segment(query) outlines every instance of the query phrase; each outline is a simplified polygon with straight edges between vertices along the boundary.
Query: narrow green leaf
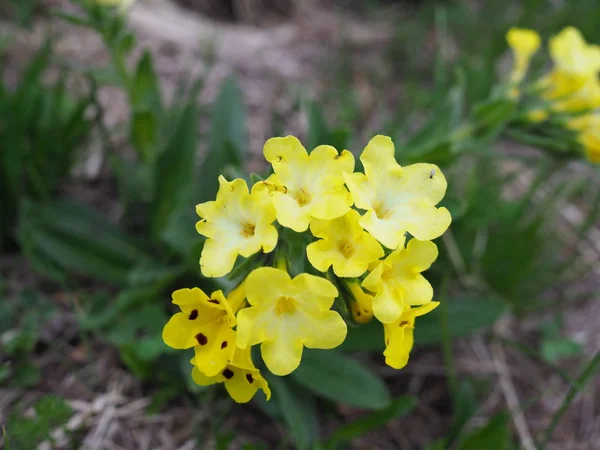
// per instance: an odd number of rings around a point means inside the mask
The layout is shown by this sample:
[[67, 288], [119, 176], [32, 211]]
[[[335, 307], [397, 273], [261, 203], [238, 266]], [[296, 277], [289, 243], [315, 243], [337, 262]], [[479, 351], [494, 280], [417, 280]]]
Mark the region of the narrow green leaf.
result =
[[[484, 327], [493, 325], [497, 319], [501, 317], [506, 308], [505, 303], [500, 299], [493, 297], [484, 297], [465, 296], [461, 297], [451, 297], [447, 299], [448, 327], [449, 336], [453, 338], [468, 335]], [[437, 309], [426, 315], [417, 319], [415, 326], [415, 345], [433, 345], [438, 344], [441, 340], [441, 331], [439, 325], [439, 318], [440, 312], [438, 307]]]
[[223, 173], [226, 166], [232, 166], [239, 169], [244, 165], [246, 146], [245, 116], [241, 92], [235, 78], [229, 77], [223, 84], [219, 94], [213, 106], [209, 149], [201, 168], [199, 176], [200, 192], [199, 202], [213, 200], [218, 189], [218, 175]]
[[151, 109], [160, 108], [162, 102], [161, 97], [158, 78], [154, 68], [152, 55], [149, 51], [145, 51], [139, 61], [137, 66], [133, 84], [131, 88], [131, 102], [134, 109]]
[[153, 112], [147, 110], [134, 112], [130, 124], [130, 134], [132, 143], [140, 155], [143, 161], [150, 161], [153, 156], [153, 150], [156, 144], [158, 132], [158, 120], [156, 116]]
[[170, 140], [165, 149], [160, 155], [155, 167], [153, 204], [151, 209], [152, 231], [155, 236], [159, 236], [168, 223], [171, 214], [179, 207], [184, 204], [189, 203], [189, 209], [193, 207], [190, 197], [196, 164], [195, 164], [197, 145], [197, 110], [195, 104], [190, 104], [185, 107], [176, 124]]
[[458, 448], [458, 450], [479, 450], [483, 449], [490, 450], [509, 450], [511, 447], [511, 442], [508, 415], [503, 412], [494, 416], [484, 427], [477, 430], [468, 435], [462, 444]]
[[283, 418], [289, 429], [292, 437], [298, 449], [313, 449], [319, 437], [319, 432], [318, 411], [315, 406], [313, 397], [288, 378], [283, 378], [272, 376], [268, 378], [269, 385], [273, 391], [273, 397], [278, 402]]
[[322, 397], [332, 401], [369, 409], [381, 409], [386, 407], [391, 403], [390, 394], [384, 382], [365, 365], [336, 351], [305, 350], [301, 365], [291, 375], [295, 381]]
[[327, 444], [327, 448], [334, 449], [340, 444], [351, 440], [383, 426], [389, 421], [399, 418], [407, 414], [415, 408], [418, 402], [417, 399], [411, 396], [404, 396], [393, 400], [389, 406], [383, 410], [370, 413], [339, 428], [332, 434]]

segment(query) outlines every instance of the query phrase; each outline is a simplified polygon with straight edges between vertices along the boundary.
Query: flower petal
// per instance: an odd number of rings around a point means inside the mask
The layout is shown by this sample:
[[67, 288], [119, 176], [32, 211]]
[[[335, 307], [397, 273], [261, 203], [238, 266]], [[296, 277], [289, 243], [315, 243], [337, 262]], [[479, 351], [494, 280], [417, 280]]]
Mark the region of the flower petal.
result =
[[283, 376], [290, 374], [299, 366], [303, 350], [303, 346], [301, 341], [294, 337], [285, 334], [275, 341], [266, 341], [261, 344], [261, 355], [267, 367], [274, 375]]
[[295, 277], [292, 281], [292, 285], [298, 290], [297, 299], [302, 305], [322, 311], [328, 310], [333, 304], [334, 300], [338, 295], [338, 290], [330, 281], [324, 278], [304, 273]]
[[310, 222], [310, 205], [300, 205], [293, 197], [282, 192], [273, 192], [272, 199], [277, 212], [277, 221], [283, 226], [289, 228], [299, 233], [307, 230]]
[[247, 299], [250, 305], [264, 306], [269, 307], [273, 305], [276, 300], [284, 294], [281, 293], [287, 289], [291, 282], [290, 277], [286, 271], [270, 267], [264, 267], [256, 269], [250, 273], [245, 282]]
[[373, 211], [369, 211], [363, 215], [359, 223], [366, 230], [384, 246], [391, 249], [395, 249], [403, 246], [406, 238], [406, 227], [398, 226], [397, 222], [390, 220], [385, 220], [379, 219]]
[[397, 165], [394, 155], [395, 152], [393, 143], [390, 137], [381, 135], [377, 135], [371, 139], [365, 148], [360, 158], [363, 164], [367, 178], [375, 178], [380, 176], [392, 167]]
[[316, 349], [332, 349], [337, 347], [342, 344], [346, 337], [347, 333], [347, 325], [337, 311], [330, 311], [314, 316], [306, 314], [305, 318], [310, 326], [306, 329], [306, 337], [304, 344], [306, 347]]
[[[384, 351], [385, 361], [387, 365], [396, 369], [401, 369], [407, 365], [414, 342], [414, 327], [410, 326], [404, 326], [400, 327], [397, 327], [398, 329], [394, 331], [386, 333], [389, 339], [389, 343]], [[390, 326], [384, 323], [384, 327], [388, 327]]]
[[373, 297], [373, 313], [378, 320], [383, 323], [390, 323], [396, 321], [402, 315], [404, 308], [404, 299], [401, 293], [395, 291], [389, 287], [385, 286]]
[[193, 381], [197, 384], [201, 386], [207, 386], [212, 385], [218, 383], [222, 381], [219, 376], [209, 377], [202, 373], [198, 368], [194, 366], [192, 370], [192, 375]]
[[198, 322], [189, 319], [187, 314], [183, 313], [178, 313], [172, 316], [163, 329], [162, 336], [163, 341], [170, 347], [177, 349], [188, 349], [198, 344], [195, 337], [198, 331]]
[[236, 346], [236, 332], [224, 324], [212, 323], [208, 326], [201, 329], [206, 338], [206, 344], [202, 345], [197, 345], [194, 347], [195, 353], [195, 364], [198, 369], [206, 375], [210, 377], [218, 374], [225, 368], [232, 357]]
[[204, 244], [200, 259], [200, 263], [202, 274], [207, 277], [221, 277], [226, 275], [231, 271], [235, 264], [237, 257], [237, 252], [231, 247], [224, 246], [224, 242], [220, 240], [208, 239]]

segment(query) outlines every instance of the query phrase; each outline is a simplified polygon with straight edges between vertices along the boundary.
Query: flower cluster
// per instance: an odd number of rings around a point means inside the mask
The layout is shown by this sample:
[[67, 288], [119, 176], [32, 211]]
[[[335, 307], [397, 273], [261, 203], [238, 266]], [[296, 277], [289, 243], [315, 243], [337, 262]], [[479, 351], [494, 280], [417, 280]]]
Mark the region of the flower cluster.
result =
[[[530, 117], [532, 121], [541, 121], [546, 119], [550, 113], [566, 114], [569, 118], [566, 123], [567, 127], [577, 132], [588, 159], [594, 163], [600, 163], [600, 112], [596, 111], [600, 108], [600, 46], [587, 43], [581, 33], [575, 27], [567, 27], [549, 40], [548, 46], [553, 65], [552, 69], [534, 83], [535, 89], [539, 91], [542, 99], [546, 102], [546, 106], [532, 111]], [[514, 56], [514, 64], [510, 79], [513, 84], [511, 95], [519, 96], [518, 85], [524, 80], [531, 59], [540, 47], [541, 40], [536, 31], [525, 29], [510, 29], [506, 37]]]
[[[422, 274], [438, 257], [437, 247], [431, 240], [443, 234], [450, 225], [451, 217], [447, 208], [435, 206], [444, 198], [447, 183], [438, 166], [422, 163], [401, 167], [395, 160], [393, 143], [388, 136], [375, 136], [360, 155], [365, 173], [354, 172], [355, 161], [352, 153], [323, 145], [309, 153], [294, 136], [268, 139], [263, 154], [274, 170], [268, 178], [258, 181], [249, 189], [245, 180], [219, 178], [219, 189], [215, 200], [197, 205], [197, 232], [207, 238], [200, 259], [201, 272], [208, 277], [235, 276], [242, 281], [226, 297], [221, 290], [209, 296], [198, 288], [177, 290], [172, 301], [182, 309], [164, 327], [163, 338], [169, 346], [179, 349], [194, 348], [192, 379], [202, 385], [223, 382], [231, 397], [238, 402], [248, 402], [259, 388], [270, 398], [268, 384], [252, 361], [251, 348], [258, 345], [265, 366], [273, 375], [286, 376], [299, 366], [304, 348], [333, 349], [343, 342], [347, 333], [346, 320], [361, 324], [376, 318], [385, 327], [385, 363], [397, 369], [406, 365], [413, 342], [415, 319], [437, 307], [431, 286]], [[291, 260], [300, 258], [307, 261], [305, 273], [291, 273]], [[305, 252], [299, 255], [289, 243], [301, 242]]]

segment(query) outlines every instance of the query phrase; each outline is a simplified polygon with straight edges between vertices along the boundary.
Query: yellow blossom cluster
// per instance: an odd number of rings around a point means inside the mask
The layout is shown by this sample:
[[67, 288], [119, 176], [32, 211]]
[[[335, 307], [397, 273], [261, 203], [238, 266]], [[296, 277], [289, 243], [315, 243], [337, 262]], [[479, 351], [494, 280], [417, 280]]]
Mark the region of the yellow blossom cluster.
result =
[[[200, 259], [201, 272], [207, 277], [223, 277], [251, 262], [239, 285], [226, 296], [219, 290], [209, 296], [198, 288], [177, 290], [172, 301], [181, 309], [164, 327], [163, 338], [167, 345], [177, 349], [194, 349], [192, 377], [200, 386], [222, 382], [235, 402], [248, 402], [260, 388], [270, 398], [269, 386], [252, 361], [251, 348], [258, 345], [265, 366], [274, 375], [287, 376], [299, 366], [304, 347], [312, 349], [332, 349], [342, 344], [347, 334], [347, 323], [339, 312], [350, 311], [346, 319], [362, 325], [376, 317], [385, 327], [385, 363], [397, 369], [406, 365], [413, 342], [414, 319], [436, 308], [432, 287], [422, 274], [438, 257], [437, 247], [431, 240], [443, 234], [450, 225], [451, 216], [446, 208], [436, 206], [444, 196], [448, 184], [438, 166], [422, 163], [402, 167], [395, 161], [393, 140], [385, 136], [376, 136], [370, 141], [360, 157], [365, 172], [355, 172], [354, 155], [346, 150], [340, 152], [331, 146], [321, 145], [308, 153], [297, 138], [289, 136], [269, 139], [264, 146], [264, 155], [274, 172], [249, 188], [243, 179], [228, 180], [219, 176], [219, 189], [215, 200], [197, 205], [196, 211], [200, 218], [195, 229], [206, 238]], [[307, 259], [306, 273], [291, 273], [290, 261], [295, 258]], [[287, 241], [298, 238], [305, 248], [304, 255], [293, 254]], [[237, 257], [252, 258], [240, 262]]]
[[[600, 46], [587, 43], [579, 30], [573, 27], [568, 27], [549, 39], [548, 47], [553, 66], [549, 72], [534, 82], [534, 87], [540, 91], [541, 98], [547, 102], [547, 107], [531, 111], [530, 116], [531, 121], [544, 121], [550, 113], [568, 114], [567, 127], [577, 132], [588, 159], [594, 163], [600, 163], [600, 118], [597, 110], [600, 106]], [[508, 32], [506, 38], [514, 56], [514, 63], [510, 78], [513, 86], [510, 92], [513, 97], [519, 97], [519, 85], [525, 77], [532, 57], [537, 51], [541, 44], [540, 36], [533, 30], [512, 28]]]

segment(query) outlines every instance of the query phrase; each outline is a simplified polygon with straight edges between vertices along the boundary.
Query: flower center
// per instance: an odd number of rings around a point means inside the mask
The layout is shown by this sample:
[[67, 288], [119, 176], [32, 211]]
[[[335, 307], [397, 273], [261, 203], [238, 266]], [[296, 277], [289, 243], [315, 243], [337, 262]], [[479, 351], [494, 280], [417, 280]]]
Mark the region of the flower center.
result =
[[344, 239], [338, 243], [338, 249], [341, 254], [347, 259], [349, 259], [353, 256], [354, 252], [354, 247], [348, 240]]
[[294, 197], [297, 202], [299, 206], [304, 206], [310, 202], [312, 197], [311, 198], [311, 194], [304, 188], [301, 188], [300, 190], [295, 193]]
[[278, 299], [275, 307], [275, 311], [278, 316], [280, 316], [283, 314], [291, 314], [295, 312], [297, 308], [296, 305], [296, 301], [292, 298], [283, 296]]
[[255, 232], [255, 225], [247, 222], [243, 224], [242, 231], [242, 235], [247, 238], [254, 236]]
[[386, 268], [388, 269], [384, 270], [381, 276], [381, 277], [384, 281], [388, 281], [394, 278], [395, 276], [395, 274], [393, 268]]
[[391, 215], [391, 209], [387, 207], [386, 206], [383, 202], [378, 200], [373, 205], [373, 210], [378, 218], [382, 220], [389, 218]]

